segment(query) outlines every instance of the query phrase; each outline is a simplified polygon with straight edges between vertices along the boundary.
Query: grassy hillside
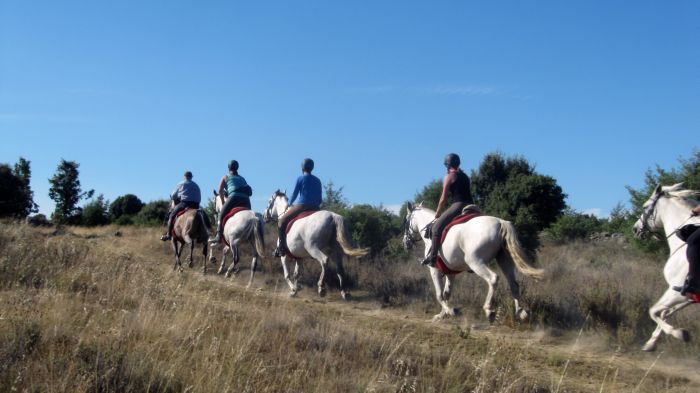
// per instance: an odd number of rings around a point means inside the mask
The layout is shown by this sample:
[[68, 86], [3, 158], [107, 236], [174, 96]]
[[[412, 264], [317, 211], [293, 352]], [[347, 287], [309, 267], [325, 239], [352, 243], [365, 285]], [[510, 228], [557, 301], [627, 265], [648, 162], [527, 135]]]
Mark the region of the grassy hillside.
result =
[[[353, 300], [344, 303], [333, 289], [334, 275], [328, 275], [330, 289], [327, 298], [318, 298], [315, 289], [318, 267], [308, 260], [301, 275], [307, 287], [295, 298], [289, 298], [278, 261], [267, 255], [253, 289], [246, 291], [248, 259], [244, 251], [241, 277], [202, 276], [201, 257], [197, 252], [195, 269], [173, 273], [170, 246], [159, 241], [157, 229], [104, 227], [97, 229], [69, 228], [60, 231], [0, 223], [0, 391], [99, 392], [143, 391], [172, 392], [362, 392], [580, 392], [657, 391], [694, 392], [700, 389], [697, 355], [699, 344], [662, 340], [658, 354], [644, 354], [637, 351], [652, 329], [645, 310], [662, 291], [661, 264], [614, 243], [547, 245], [540, 251], [539, 264], [548, 270], [544, 281], [522, 280], [525, 304], [531, 308], [533, 317], [527, 324], [516, 323], [510, 316], [510, 301], [502, 285], [495, 300], [501, 308], [497, 322], [491, 327], [480, 313], [486, 286], [477, 276], [462, 274], [455, 285], [454, 304], [463, 308], [463, 315], [445, 323], [429, 323], [430, 317], [439, 311], [425, 269], [410, 261], [365, 260], [345, 263], [351, 278]], [[672, 319], [675, 324], [689, 329], [694, 338], [700, 336], [700, 307], [691, 307]]]

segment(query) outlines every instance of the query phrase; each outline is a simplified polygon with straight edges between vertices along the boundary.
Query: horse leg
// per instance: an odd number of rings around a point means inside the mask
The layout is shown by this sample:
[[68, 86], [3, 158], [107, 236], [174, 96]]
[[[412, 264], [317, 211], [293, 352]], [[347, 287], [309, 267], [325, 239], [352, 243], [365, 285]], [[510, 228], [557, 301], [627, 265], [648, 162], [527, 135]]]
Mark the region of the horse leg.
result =
[[[296, 286], [296, 279], [293, 281], [289, 274], [286, 262], [287, 256], [282, 256], [280, 259], [283, 269], [284, 277], [290, 288], [290, 297], [295, 296], [299, 288]], [[298, 266], [298, 261], [297, 263], [297, 267], [295, 267], [295, 271], [294, 275], [297, 276]]]
[[318, 286], [318, 293], [320, 297], [325, 297], [326, 293], [325, 282], [325, 274], [327, 266], [328, 260], [329, 259], [322, 251], [317, 248], [311, 248], [307, 250], [310, 256], [320, 262], [321, 270], [319, 279], [317, 284]]
[[492, 307], [492, 302], [498, 280], [498, 275], [486, 266], [488, 265], [480, 260], [475, 263], [466, 262], [472, 270], [480, 277], [486, 281], [488, 285], [488, 290], [483, 307], [486, 316], [490, 322], [493, 322], [495, 318], [495, 311]]
[[177, 240], [173, 239], [172, 241], [172, 245], [175, 255], [175, 266], [174, 264], [173, 270], [177, 270], [179, 268], [181, 271], [181, 266], [180, 256], [181, 250], [178, 246]]
[[246, 289], [250, 288], [253, 282], [256, 270], [258, 259], [258, 255], [254, 240], [250, 239], [249, 243], [250, 243], [252, 250], [253, 256], [251, 264], [251, 273], [249, 281], [246, 287]]
[[344, 290], [344, 279], [345, 273], [343, 263], [343, 256], [342, 249], [336, 245], [332, 251], [332, 258], [335, 264], [337, 271], [337, 275], [339, 282], [339, 286], [341, 293], [341, 297], [345, 300], [349, 300], [350, 294]]
[[441, 306], [441, 312], [435, 315], [432, 320], [435, 322], [444, 318], [447, 316], [455, 315], [455, 311], [454, 308], [450, 307], [447, 300], [443, 296], [443, 292], [441, 280], [442, 273], [437, 269], [433, 267], [430, 267], [430, 272], [435, 291], [437, 301]]
[[665, 321], [667, 316], [691, 303], [683, 296], [669, 287], [656, 304], [649, 309], [649, 317], [657, 323], [657, 327], [650, 338], [645, 344], [642, 349], [644, 351], [651, 351], [655, 350], [657, 341], [660, 336], [661, 332], [668, 334], [676, 338], [687, 342], [690, 338], [689, 334], [685, 329], [675, 328]]
[[520, 288], [516, 279], [514, 262], [509, 253], [501, 251], [497, 256], [497, 262], [503, 273], [508, 283], [512, 297], [514, 301], [514, 316], [522, 321], [526, 320], [529, 316], [527, 311], [519, 305], [520, 297]]
[[193, 255], [194, 251], [195, 241], [193, 238], [189, 243], [190, 249], [188, 260], [188, 267], [191, 268], [193, 267]]
[[224, 273], [225, 271], [225, 264], [226, 256], [229, 250], [229, 247], [224, 245], [222, 254], [220, 267], [217, 273], [219, 275]]
[[203, 273], [206, 274], [207, 272], [207, 261], [209, 253], [208, 247], [208, 243], [205, 238], [205, 240], [203, 243]]
[[239, 269], [237, 266], [237, 262], [239, 261], [238, 253], [238, 249], [237, 242], [238, 244], [238, 239], [234, 240], [230, 243], [230, 249], [232, 253], [233, 257], [233, 259], [232, 263], [226, 273], [227, 278], [238, 273]]

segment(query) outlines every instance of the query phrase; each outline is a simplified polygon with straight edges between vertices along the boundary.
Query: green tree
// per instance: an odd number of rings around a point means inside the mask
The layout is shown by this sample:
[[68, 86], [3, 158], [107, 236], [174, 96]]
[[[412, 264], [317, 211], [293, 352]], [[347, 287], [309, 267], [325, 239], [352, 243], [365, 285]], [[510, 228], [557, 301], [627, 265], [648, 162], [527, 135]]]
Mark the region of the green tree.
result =
[[336, 190], [334, 183], [330, 180], [324, 187], [324, 197], [321, 206], [321, 210], [328, 210], [340, 214], [344, 214], [347, 209], [348, 209], [349, 205], [346, 199], [343, 195], [343, 187], [337, 188]]
[[[435, 179], [422, 188], [421, 191], [417, 192], [414, 198], [415, 204], [421, 204], [427, 208], [434, 210], [437, 208], [442, 192], [442, 185], [443, 181], [440, 179]], [[404, 211], [402, 208], [402, 212]]]
[[94, 190], [83, 192], [78, 178], [79, 174], [78, 168], [79, 164], [75, 162], [62, 159], [58, 166], [55, 174], [49, 181], [51, 185], [49, 192], [49, 196], [55, 202], [56, 206], [55, 210], [52, 215], [52, 222], [59, 224], [70, 224], [76, 221], [81, 211], [77, 204], [82, 199], [90, 199], [94, 193]]
[[136, 195], [130, 194], [125, 194], [115, 199], [109, 206], [109, 216], [112, 221], [117, 221], [123, 216], [133, 217], [143, 208], [144, 204]]
[[150, 226], [159, 226], [163, 225], [169, 211], [170, 201], [166, 200], [158, 200], [147, 203], [134, 218], [134, 222], [139, 225]]
[[679, 166], [676, 168], [666, 169], [662, 168], [657, 164], [654, 169], [648, 169], [644, 175], [644, 185], [637, 189], [630, 186], [626, 187], [630, 196], [631, 210], [623, 212], [625, 220], [620, 222], [627, 227], [625, 233], [637, 248], [650, 253], [668, 253], [668, 248], [666, 242], [652, 238], [642, 239], [636, 239], [631, 236], [631, 227], [636, 220], [641, 216], [643, 204], [651, 195], [657, 185], [671, 185], [677, 183], [683, 182], [688, 189], [700, 190], [700, 151], [694, 150], [689, 159], [679, 158]]
[[24, 205], [20, 214], [21, 217], [25, 217], [30, 214], [38, 212], [38, 205], [33, 201], [34, 194], [30, 187], [31, 175], [30, 161], [20, 157], [18, 162], [15, 164], [13, 172], [16, 177], [21, 181], [22, 185], [21, 189], [23, 194], [23, 203]]
[[472, 171], [471, 179], [472, 185], [472, 192], [476, 202], [486, 214], [496, 216], [513, 222], [518, 230], [521, 243], [532, 252], [539, 246], [538, 233], [554, 222], [562, 213], [566, 207], [565, 200], [566, 196], [554, 178], [537, 173], [532, 165], [524, 157], [506, 157], [499, 153], [490, 153], [484, 157], [477, 171]]
[[0, 217], [22, 217], [24, 211], [25, 201], [25, 195], [22, 189], [23, 185], [22, 180], [16, 176], [7, 164], [0, 164]]
[[37, 206], [33, 200], [33, 193], [30, 187], [31, 170], [30, 169], [30, 162], [20, 157], [19, 161], [15, 165], [13, 170], [6, 164], [0, 164], [0, 216], [5, 217], [26, 218], [29, 214], [38, 212]]
[[593, 233], [602, 231], [604, 226], [604, 221], [592, 215], [577, 212], [572, 209], [566, 209], [564, 213], [545, 231], [558, 241], [567, 241], [587, 238]]
[[97, 198], [87, 203], [82, 210], [82, 225], [89, 226], [99, 226], [109, 224], [110, 220], [109, 219], [108, 209], [109, 203], [105, 200], [103, 195], [101, 193]]
[[400, 235], [400, 228], [395, 215], [381, 207], [376, 207], [366, 204], [355, 205], [348, 209], [346, 213], [346, 220], [350, 232], [355, 242], [362, 247], [371, 247], [371, 255], [376, 255], [382, 251], [393, 237]]

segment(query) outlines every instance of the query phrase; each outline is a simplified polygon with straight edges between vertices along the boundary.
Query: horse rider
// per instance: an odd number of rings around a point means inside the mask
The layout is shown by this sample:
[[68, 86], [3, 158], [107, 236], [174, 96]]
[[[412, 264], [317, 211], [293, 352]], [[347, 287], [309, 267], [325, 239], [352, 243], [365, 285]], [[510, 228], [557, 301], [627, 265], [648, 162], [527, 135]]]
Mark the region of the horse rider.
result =
[[221, 178], [218, 189], [218, 196], [221, 200], [223, 205], [218, 215], [217, 224], [217, 230], [215, 236], [209, 240], [215, 242], [219, 242], [223, 233], [223, 219], [234, 207], [244, 207], [251, 210], [250, 196], [252, 195], [252, 189], [247, 183], [245, 179], [238, 174], [239, 164], [236, 160], [231, 160], [228, 165], [229, 172]]
[[299, 214], [305, 211], [312, 211], [319, 210], [322, 199], [322, 185], [320, 179], [310, 173], [314, 168], [314, 160], [307, 158], [302, 161], [302, 175], [297, 178], [296, 184], [286, 212], [279, 217], [278, 224], [279, 243], [274, 255], [280, 257], [285, 254], [286, 244], [286, 228], [288, 223]]
[[[680, 229], [681, 232], [690, 233], [685, 240], [687, 244], [686, 254], [689, 265], [689, 270], [687, 278], [684, 285], [681, 290], [682, 295], [689, 293], [700, 295], [700, 230], [700, 226], [697, 224], [689, 224]], [[691, 216], [698, 216], [700, 213], [700, 203], [691, 210]]]
[[[442, 191], [435, 215], [435, 220], [432, 229], [431, 246], [426, 257], [421, 263], [424, 265], [434, 266], [439, 249], [439, 242], [444, 228], [456, 217], [460, 215], [464, 207], [474, 203], [470, 189], [470, 182], [469, 178], [460, 168], [460, 159], [457, 154], [451, 153], [444, 158], [444, 164], [447, 170], [447, 174], [444, 178]], [[447, 209], [442, 213], [443, 208], [449, 198], [451, 199], [451, 203]]]
[[161, 236], [161, 240], [166, 241], [171, 239], [171, 234], [173, 229], [175, 218], [179, 212], [187, 208], [199, 209], [201, 198], [201, 194], [199, 186], [192, 180], [193, 174], [189, 171], [184, 172], [184, 180], [177, 184], [176, 188], [170, 195], [171, 199], [175, 205], [169, 212], [168, 218], [167, 231], [165, 235]]

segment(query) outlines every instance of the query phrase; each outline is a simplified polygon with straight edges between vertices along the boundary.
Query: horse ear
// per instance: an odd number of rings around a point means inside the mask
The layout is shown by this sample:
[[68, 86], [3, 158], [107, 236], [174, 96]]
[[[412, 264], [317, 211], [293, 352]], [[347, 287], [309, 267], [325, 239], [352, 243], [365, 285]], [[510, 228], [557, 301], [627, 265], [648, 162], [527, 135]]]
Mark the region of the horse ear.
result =
[[658, 195], [661, 194], [662, 190], [662, 185], [660, 184], [658, 185], [657, 185], [653, 193], [654, 195]]
[[213, 192], [214, 196], [218, 196], [218, 194], [216, 190], [213, 190]]
[[286, 188], [283, 193], [285, 196], [286, 194]]
[[418, 207], [422, 207], [423, 205], [423, 201], [421, 201], [418, 205]]
[[407, 206], [407, 210], [410, 212], [413, 211], [414, 207], [414, 205], [409, 201], [406, 206]]

